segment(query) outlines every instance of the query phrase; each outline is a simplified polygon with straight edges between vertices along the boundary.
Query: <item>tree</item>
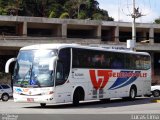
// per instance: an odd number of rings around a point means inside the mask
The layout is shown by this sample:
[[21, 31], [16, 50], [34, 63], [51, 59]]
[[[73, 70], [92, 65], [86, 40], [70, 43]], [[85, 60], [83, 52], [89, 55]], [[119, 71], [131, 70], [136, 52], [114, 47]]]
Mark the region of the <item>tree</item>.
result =
[[113, 18], [109, 17], [108, 12], [105, 10], [99, 8], [99, 3], [96, 1], [98, 0], [0, 0], [0, 14], [3, 15], [10, 15], [29, 16], [41, 17], [58, 18], [63, 18], [82, 19], [86, 19], [88, 18], [98, 20], [113, 20]]
[[0, 0], [0, 14], [2, 15], [6, 15], [7, 13], [6, 9], [5, 8], [6, 4], [7, 5], [6, 1], [2, 0]]
[[47, 17], [49, 16], [49, 12], [51, 8], [52, 4], [56, 3], [53, 1], [55, 0], [23, 0], [23, 15], [30, 16], [43, 17]]
[[98, 12], [102, 15], [102, 20], [111, 21], [115, 20], [111, 17], [109, 17], [108, 12], [108, 11], [101, 9], [100, 8]]
[[53, 13], [54, 13], [54, 17], [53, 15], [54, 18], [59, 18], [62, 13], [64, 13], [64, 10], [62, 9], [64, 9], [62, 5], [57, 3], [56, 4], [52, 4], [51, 9], [49, 11], [49, 15]]
[[98, 13], [96, 13], [92, 15], [93, 20], [102, 20], [103, 18], [102, 14]]
[[18, 5], [23, 1], [20, 0], [13, 0], [15, 1], [11, 0], [7, 0], [3, 1], [5, 0], [0, 0], [0, 14], [3, 15], [18, 15], [19, 7]]
[[[78, 3], [75, 4], [75, 7], [77, 7], [77, 12], [78, 10], [77, 16], [79, 17], [80, 12], [80, 8], [83, 3], [85, 5], [86, 4], [86, 0], [74, 0]], [[84, 14], [84, 12], [81, 13]]]
[[73, 18], [78, 18], [81, 10], [81, 6], [84, 5], [88, 4], [87, 3], [86, 0], [70, 0], [68, 1], [67, 1], [65, 5], [66, 11], [69, 11], [67, 12], [72, 14], [73, 15], [69, 15]]
[[87, 17], [87, 15], [85, 11], [81, 11], [78, 15], [78, 19], [86, 19]]
[[160, 17], [156, 19], [155, 19], [154, 23], [159, 24], [160, 24]]
[[51, 11], [49, 15], [49, 18], [55, 18], [56, 16], [56, 15], [55, 11]]
[[99, 9], [99, 3], [95, 0], [87, 0], [87, 4], [88, 10], [87, 9], [88, 13], [88, 17], [91, 18], [92, 18], [92, 15], [95, 14], [96, 10]]

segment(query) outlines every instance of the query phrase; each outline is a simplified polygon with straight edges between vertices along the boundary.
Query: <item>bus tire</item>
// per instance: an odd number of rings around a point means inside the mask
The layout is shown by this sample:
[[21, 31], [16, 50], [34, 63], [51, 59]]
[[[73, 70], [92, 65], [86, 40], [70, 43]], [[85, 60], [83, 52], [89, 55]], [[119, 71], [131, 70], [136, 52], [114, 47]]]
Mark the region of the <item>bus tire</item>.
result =
[[83, 88], [79, 87], [75, 90], [75, 91], [73, 95], [73, 104], [74, 106], [78, 106], [79, 105], [79, 101], [84, 100], [84, 92]]
[[46, 107], [46, 103], [40, 103], [40, 105], [42, 108]]
[[129, 98], [130, 100], [134, 100], [137, 95], [137, 91], [136, 86], [132, 86], [129, 93]]
[[110, 98], [103, 98], [105, 99], [101, 99], [99, 100], [103, 103], [110, 102]]

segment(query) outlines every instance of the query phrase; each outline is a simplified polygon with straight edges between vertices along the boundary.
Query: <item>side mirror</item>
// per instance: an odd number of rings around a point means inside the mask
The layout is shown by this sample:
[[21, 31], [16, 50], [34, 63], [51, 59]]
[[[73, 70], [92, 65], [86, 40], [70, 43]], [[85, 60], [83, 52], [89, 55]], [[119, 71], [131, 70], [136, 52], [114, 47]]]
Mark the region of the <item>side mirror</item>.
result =
[[6, 62], [5, 67], [5, 73], [9, 73], [9, 67], [11, 63], [17, 60], [16, 58], [11, 58]]
[[58, 59], [57, 55], [56, 57], [55, 55], [54, 57], [50, 59], [49, 64], [49, 69], [50, 71], [54, 70], [54, 65], [55, 67], [56, 62]]

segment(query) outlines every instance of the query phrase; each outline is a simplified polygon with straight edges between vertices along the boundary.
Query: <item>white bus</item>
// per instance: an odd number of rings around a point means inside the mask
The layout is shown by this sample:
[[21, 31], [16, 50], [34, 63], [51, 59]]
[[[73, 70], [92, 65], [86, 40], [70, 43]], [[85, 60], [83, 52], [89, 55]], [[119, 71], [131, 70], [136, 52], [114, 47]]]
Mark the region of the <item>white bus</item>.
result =
[[115, 50], [110, 50], [100, 47], [95, 47], [83, 46], [75, 44], [41, 44], [39, 45], [34, 45], [21, 48], [17, 58], [13, 58], [7, 61], [6, 66], [6, 72], [9, 72], [9, 66], [11, 62], [16, 61], [13, 77], [13, 89], [14, 91], [13, 96], [15, 102], [20, 102], [39, 103], [43, 107], [48, 103], [60, 103], [73, 102], [74, 105], [78, 105], [79, 101], [92, 100], [103, 100], [113, 98], [129, 98], [133, 99], [137, 96], [148, 95], [150, 94], [151, 84], [151, 59], [149, 54], [144, 52], [125, 51]]

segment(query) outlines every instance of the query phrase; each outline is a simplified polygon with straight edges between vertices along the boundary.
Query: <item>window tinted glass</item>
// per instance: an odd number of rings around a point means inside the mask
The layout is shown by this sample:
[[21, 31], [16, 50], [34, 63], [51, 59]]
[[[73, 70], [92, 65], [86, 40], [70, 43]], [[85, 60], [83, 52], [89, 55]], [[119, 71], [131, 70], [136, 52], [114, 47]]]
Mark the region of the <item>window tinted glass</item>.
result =
[[64, 68], [63, 64], [61, 62], [57, 62], [56, 76], [56, 85], [60, 85], [64, 83], [65, 83], [66, 79], [65, 81], [64, 75], [64, 71], [63, 68]]
[[93, 50], [81, 49], [73, 48], [73, 62], [72, 67], [75, 68], [89, 68], [106, 69], [130, 69], [145, 70], [150, 69], [150, 57], [145, 55], [141, 55], [125, 53], [103, 51]]
[[0, 85], [4, 88], [2, 89], [6, 89], [11, 88], [7, 85]]
[[57, 66], [56, 71], [57, 69], [56, 78], [56, 85], [60, 85], [64, 83], [65, 83], [65, 82], [67, 79], [69, 75], [70, 69], [70, 60], [71, 56], [70, 52], [70, 48], [64, 48], [66, 49], [61, 49], [59, 52], [59, 59], [57, 63]]
[[59, 53], [59, 61], [62, 62], [64, 69], [63, 67], [64, 72], [64, 76], [66, 80], [67, 79], [69, 75], [70, 69], [70, 59], [71, 57], [70, 52], [70, 48], [64, 48], [66, 49], [61, 49]]

